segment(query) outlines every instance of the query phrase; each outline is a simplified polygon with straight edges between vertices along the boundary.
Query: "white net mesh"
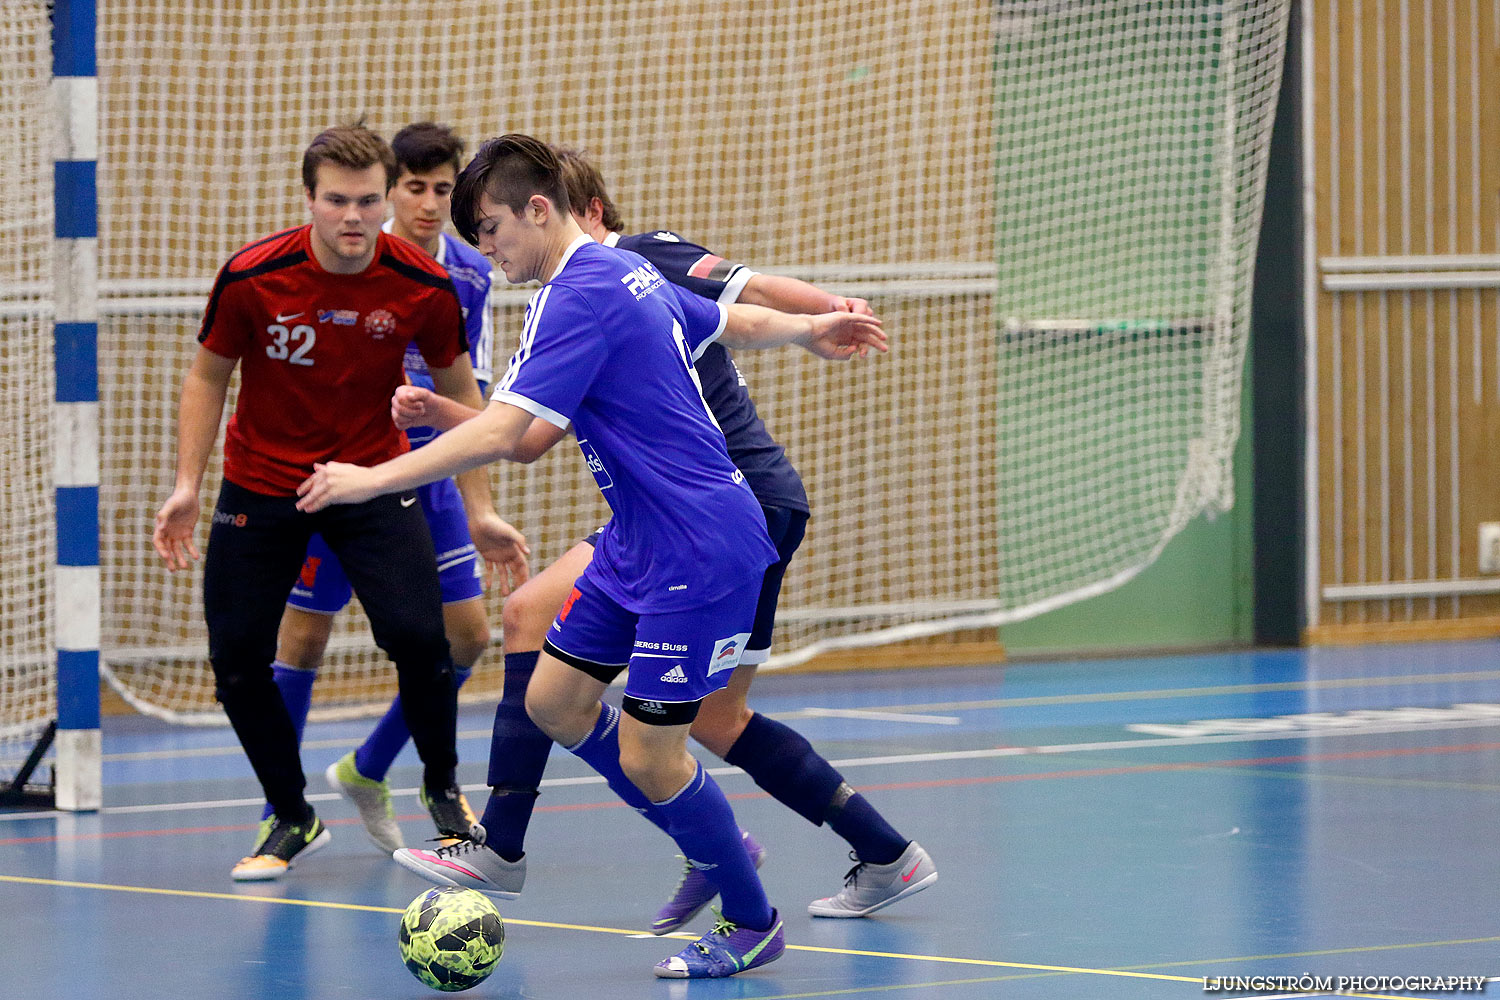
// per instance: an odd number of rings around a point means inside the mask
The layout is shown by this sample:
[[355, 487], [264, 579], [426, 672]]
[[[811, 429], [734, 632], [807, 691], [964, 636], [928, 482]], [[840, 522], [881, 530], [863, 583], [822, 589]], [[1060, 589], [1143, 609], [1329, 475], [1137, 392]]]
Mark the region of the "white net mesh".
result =
[[[303, 145], [323, 126], [363, 116], [384, 134], [423, 117], [447, 122], [472, 139], [516, 129], [586, 150], [601, 167], [631, 231], [668, 226], [758, 269], [791, 274], [871, 300], [894, 338], [890, 358], [837, 367], [786, 351], [740, 358], [763, 415], [806, 478], [815, 514], [786, 584], [777, 645], [783, 663], [829, 649], [1015, 620], [1119, 582], [1138, 570], [1199, 510], [1227, 507], [1265, 153], [1289, 0], [1137, 3], [817, 0], [731, 6], [699, 0], [564, 0], [423, 5], [378, 1], [187, 4], [137, 0], [105, 6], [100, 19], [103, 454], [104, 655], [107, 677], [132, 701], [180, 717], [214, 713], [196, 575], [168, 576], [147, 543], [151, 515], [171, 487], [175, 402], [209, 281], [226, 256], [252, 238], [304, 219], [297, 165]], [[598, 524], [606, 512], [582, 463], [563, 447], [534, 466], [496, 470], [500, 510], [526, 530], [541, 566]], [[357, 612], [342, 616], [318, 696], [324, 711], [369, 705], [389, 696], [391, 679]], [[497, 354], [511, 349], [526, 291], [500, 297]], [[497, 670], [479, 672], [473, 695], [492, 694]]]
[[46, 3], [0, 0], [0, 14], [7, 28], [0, 35], [0, 176], [12, 178], [8, 203], [0, 218], [0, 366], [5, 391], [0, 392], [0, 426], [4, 426], [4, 475], [0, 477], [0, 682], [0, 783], [11, 776], [55, 711], [55, 663], [46, 608], [55, 551], [50, 401], [53, 397], [51, 295], [53, 216], [50, 117], [50, 28]]

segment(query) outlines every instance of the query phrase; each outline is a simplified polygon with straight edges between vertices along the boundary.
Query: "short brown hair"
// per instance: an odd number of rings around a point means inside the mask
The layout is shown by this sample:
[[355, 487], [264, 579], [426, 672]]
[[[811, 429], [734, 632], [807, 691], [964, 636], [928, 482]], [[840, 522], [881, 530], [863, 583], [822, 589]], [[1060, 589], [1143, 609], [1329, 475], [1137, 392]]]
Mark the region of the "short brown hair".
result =
[[470, 163], [459, 173], [452, 196], [452, 218], [455, 228], [468, 243], [477, 245], [478, 208], [481, 195], [485, 194], [518, 215], [533, 195], [540, 194], [549, 199], [558, 211], [565, 214], [569, 212], [568, 192], [563, 182], [561, 164], [555, 152], [546, 143], [527, 135], [513, 133], [484, 141]]
[[302, 161], [302, 178], [308, 191], [315, 192], [318, 167], [326, 162], [353, 170], [363, 170], [379, 163], [385, 170], [387, 192], [393, 186], [399, 173], [395, 157], [389, 145], [360, 120], [354, 124], [332, 127], [319, 134], [305, 150]]
[[391, 148], [398, 165], [398, 177], [401, 172], [416, 174], [428, 173], [450, 163], [456, 173], [460, 169], [464, 143], [448, 126], [427, 121], [408, 125], [397, 132], [391, 141]]
[[579, 150], [554, 146], [554, 150], [561, 162], [563, 179], [571, 206], [576, 211], [586, 211], [592, 199], [598, 198], [602, 206], [602, 223], [610, 232], [622, 231], [624, 227], [618, 210], [608, 195], [601, 173]]

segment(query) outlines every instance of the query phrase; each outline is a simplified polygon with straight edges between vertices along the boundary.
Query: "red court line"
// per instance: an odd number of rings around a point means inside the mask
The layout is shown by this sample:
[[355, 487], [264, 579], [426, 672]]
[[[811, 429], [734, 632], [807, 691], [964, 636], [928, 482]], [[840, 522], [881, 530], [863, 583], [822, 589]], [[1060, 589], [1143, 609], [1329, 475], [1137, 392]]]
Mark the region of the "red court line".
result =
[[[861, 791], [907, 790], [1044, 780], [1125, 775], [1316, 762], [1467, 753], [1500, 750], [1500, 741], [1442, 746], [1306, 754], [1196, 762], [1169, 762], [1140, 765], [889, 783], [859, 786]], [[63, 836], [53, 835], [0, 839], [0, 846], [40, 843], [250, 831], [258, 829], [259, 824], [242, 824], [88, 833]], [[625, 803], [617, 799], [602, 802], [538, 806], [534, 812], [569, 812], [627, 808]], [[770, 798], [764, 791], [726, 794], [729, 800], [749, 800]], [[351, 825], [360, 821], [356, 818], [338, 818], [324, 821], [327, 826]], [[428, 819], [425, 813], [398, 816], [403, 822]]]

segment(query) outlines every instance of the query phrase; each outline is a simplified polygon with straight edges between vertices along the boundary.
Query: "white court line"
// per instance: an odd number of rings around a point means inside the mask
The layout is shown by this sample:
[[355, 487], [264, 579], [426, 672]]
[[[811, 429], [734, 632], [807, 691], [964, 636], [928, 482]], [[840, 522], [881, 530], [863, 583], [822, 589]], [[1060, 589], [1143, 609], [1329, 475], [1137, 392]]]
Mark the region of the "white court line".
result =
[[[1333, 729], [1315, 729], [1266, 733], [1223, 734], [1202, 736], [1146, 738], [1053, 745], [1020, 746], [855, 758], [829, 761], [832, 766], [841, 769], [1034, 755], [1052, 755], [1095, 751], [1207, 745], [1207, 744], [1304, 740], [1316, 741], [1336, 737], [1405, 733], [1500, 726], [1500, 719], [1469, 719], [1445, 722], [1378, 725]], [[103, 807], [99, 814], [119, 815], [168, 811], [239, 807], [262, 804], [263, 798], [248, 798]], [[604, 779], [596, 774], [576, 777], [542, 780], [541, 788], [604, 784]], [[75, 815], [54, 810], [23, 813], [0, 814], [0, 822]], [[743, 775], [738, 767], [707, 768], [708, 773], [718, 776]], [[336, 792], [307, 795], [309, 802], [334, 800], [340, 797]], [[392, 789], [392, 796], [415, 796], [416, 788]], [[487, 784], [462, 785], [464, 792], [488, 791]]]
[[946, 725], [959, 725], [961, 721], [958, 717], [914, 714], [896, 712], [846, 709], [808, 708], [800, 711], [803, 716], [813, 718], [833, 718]]

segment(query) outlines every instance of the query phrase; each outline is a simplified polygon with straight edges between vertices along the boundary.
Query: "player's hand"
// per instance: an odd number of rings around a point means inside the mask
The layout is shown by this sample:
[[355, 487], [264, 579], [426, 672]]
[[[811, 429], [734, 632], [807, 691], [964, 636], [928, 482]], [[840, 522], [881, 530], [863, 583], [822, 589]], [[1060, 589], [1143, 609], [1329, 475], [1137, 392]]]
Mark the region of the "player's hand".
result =
[[193, 541], [193, 534], [200, 511], [198, 491], [180, 488], [175, 490], [156, 514], [152, 542], [155, 549], [172, 572], [190, 567], [191, 562], [200, 558], [200, 554]]
[[838, 311], [851, 312], [869, 316], [875, 315], [867, 300], [852, 297], [834, 296], [832, 302], [831, 311]]
[[875, 315], [851, 311], [837, 311], [810, 316], [811, 331], [796, 341], [817, 356], [831, 360], [845, 360], [855, 356], [865, 357], [871, 347], [883, 353], [888, 353], [887, 338], [881, 327], [883, 322]]
[[307, 513], [315, 512], [333, 504], [352, 504], [367, 501], [380, 494], [374, 471], [370, 468], [344, 463], [332, 462], [327, 464], [315, 463], [313, 473], [296, 488], [299, 499], [296, 504], [297, 509]]
[[501, 596], [507, 596], [529, 578], [529, 566], [527, 560], [530, 550], [522, 533], [492, 511], [470, 521], [470, 532], [476, 547], [486, 562], [485, 584], [487, 589], [498, 580]]
[[403, 431], [414, 426], [425, 426], [428, 410], [428, 402], [433, 394], [426, 388], [406, 384], [398, 387], [391, 398], [391, 414], [393, 422], [397, 428]]

